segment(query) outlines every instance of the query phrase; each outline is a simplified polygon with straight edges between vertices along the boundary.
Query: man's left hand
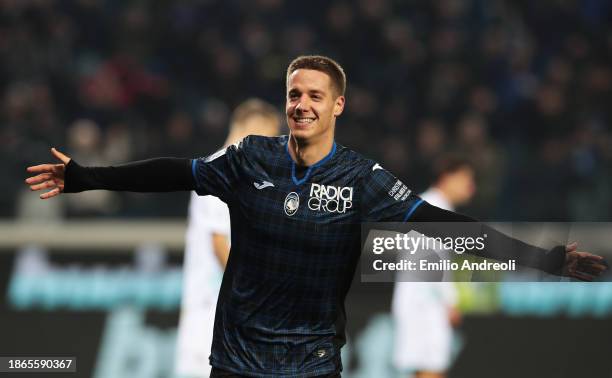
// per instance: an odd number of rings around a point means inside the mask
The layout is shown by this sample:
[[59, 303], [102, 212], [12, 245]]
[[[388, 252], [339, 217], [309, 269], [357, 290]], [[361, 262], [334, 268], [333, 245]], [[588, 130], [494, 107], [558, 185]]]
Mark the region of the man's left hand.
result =
[[578, 251], [576, 241], [567, 245], [566, 246], [566, 254], [564, 270], [564, 275], [584, 281], [591, 281], [595, 278], [601, 275], [604, 271], [608, 269], [607, 265], [603, 257], [586, 252]]

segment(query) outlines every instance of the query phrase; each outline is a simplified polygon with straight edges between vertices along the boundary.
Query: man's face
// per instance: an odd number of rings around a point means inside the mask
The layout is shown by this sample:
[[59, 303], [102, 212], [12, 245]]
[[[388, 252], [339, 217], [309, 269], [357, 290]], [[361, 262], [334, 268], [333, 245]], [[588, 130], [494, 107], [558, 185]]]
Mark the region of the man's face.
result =
[[328, 139], [333, 139], [335, 120], [343, 111], [345, 100], [343, 96], [338, 96], [333, 89], [330, 77], [324, 72], [306, 69], [298, 69], [290, 75], [287, 84], [286, 113], [288, 125], [292, 136], [299, 140], [313, 142], [323, 141]]

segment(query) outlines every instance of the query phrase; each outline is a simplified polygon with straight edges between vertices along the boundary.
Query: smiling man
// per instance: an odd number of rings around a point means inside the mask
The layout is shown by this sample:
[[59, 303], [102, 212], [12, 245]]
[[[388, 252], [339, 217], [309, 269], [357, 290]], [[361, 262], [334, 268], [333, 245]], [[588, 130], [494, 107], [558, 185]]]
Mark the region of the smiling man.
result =
[[[292, 61], [287, 70], [286, 112], [290, 135], [279, 137], [250, 136], [208, 157], [193, 159], [159, 158], [110, 167], [83, 167], [56, 150], [51, 151], [62, 163], [29, 167], [28, 171], [37, 175], [26, 180], [33, 190], [50, 189], [40, 197], [46, 199], [60, 194], [97, 189], [152, 192], [195, 189], [199, 195], [216, 195], [229, 206], [232, 227], [231, 250], [217, 304], [211, 357], [212, 377], [254, 376], [259, 377], [338, 377], [342, 368], [339, 349], [345, 344], [344, 330], [346, 317], [344, 303], [360, 253], [360, 223], [379, 221], [464, 221], [475, 221], [471, 218], [431, 206], [412, 193], [405, 184], [379, 165], [334, 141], [335, 122], [344, 110], [346, 79], [342, 68], [332, 59], [321, 56], [301, 56]], [[546, 251], [515, 241], [503, 244], [508, 238], [498, 233], [498, 249], [489, 256], [505, 258], [511, 256], [520, 262], [551, 272], [559, 271], [565, 264], [573, 276], [587, 278], [603, 269], [599, 257], [576, 251], [575, 245]]]
[[287, 89], [286, 111], [288, 124], [291, 131], [290, 145], [288, 150], [294, 160], [301, 166], [309, 166], [314, 164], [333, 149], [336, 118], [341, 115], [344, 109], [345, 99], [344, 94], [346, 86], [346, 80], [344, 72], [338, 64], [322, 57], [301, 57], [292, 62], [288, 68], [286, 81]]

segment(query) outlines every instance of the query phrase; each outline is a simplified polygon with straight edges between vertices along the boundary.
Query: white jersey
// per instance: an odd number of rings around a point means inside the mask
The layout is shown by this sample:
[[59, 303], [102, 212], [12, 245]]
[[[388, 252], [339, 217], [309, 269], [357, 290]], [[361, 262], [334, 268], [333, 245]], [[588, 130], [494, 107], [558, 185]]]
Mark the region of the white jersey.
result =
[[[392, 307], [395, 327], [395, 341], [393, 357], [394, 364], [400, 371], [411, 370], [418, 370], [438, 372], [446, 371], [449, 367], [452, 338], [452, 328], [449, 321], [448, 308], [455, 305], [457, 301], [457, 295], [453, 282], [396, 282], [394, 289]], [[431, 188], [419, 196], [434, 206], [453, 211], [453, 207], [437, 189]]]
[[229, 211], [225, 203], [213, 196], [202, 196], [192, 193], [189, 208], [189, 218], [187, 231], [183, 273], [183, 288], [176, 354], [176, 370], [179, 375], [191, 377], [209, 377], [211, 369], [209, 359], [211, 349], [214, 320], [217, 300], [223, 273], [223, 269], [213, 250], [212, 235], [219, 234], [226, 235], [230, 240], [230, 220]]

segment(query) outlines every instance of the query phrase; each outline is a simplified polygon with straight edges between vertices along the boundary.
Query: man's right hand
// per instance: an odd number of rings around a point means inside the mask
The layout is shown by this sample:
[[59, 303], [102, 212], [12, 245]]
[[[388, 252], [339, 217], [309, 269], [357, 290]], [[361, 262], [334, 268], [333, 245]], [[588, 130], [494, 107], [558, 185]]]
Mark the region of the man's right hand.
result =
[[30, 186], [30, 190], [35, 191], [49, 189], [50, 190], [40, 195], [40, 199], [46, 199], [54, 197], [60, 194], [64, 189], [64, 177], [66, 166], [70, 161], [70, 158], [52, 147], [51, 152], [61, 163], [57, 164], [42, 164], [28, 167], [27, 172], [37, 175], [27, 178], [24, 182]]

